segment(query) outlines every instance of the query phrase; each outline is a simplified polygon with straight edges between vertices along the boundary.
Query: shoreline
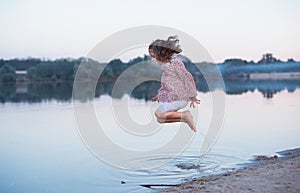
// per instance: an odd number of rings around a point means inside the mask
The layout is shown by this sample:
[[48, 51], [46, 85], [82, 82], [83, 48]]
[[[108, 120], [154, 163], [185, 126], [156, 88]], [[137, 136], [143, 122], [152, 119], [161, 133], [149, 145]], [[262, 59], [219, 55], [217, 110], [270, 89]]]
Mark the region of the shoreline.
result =
[[161, 193], [190, 192], [238, 192], [242, 193], [247, 192], [270, 192], [274, 193], [279, 192], [300, 192], [300, 148], [296, 148], [278, 152], [279, 156], [275, 155], [270, 157], [264, 156], [258, 156], [248, 164], [248, 162], [243, 168], [220, 174], [202, 177], [197, 179], [180, 184], [178, 186], [162, 190]]

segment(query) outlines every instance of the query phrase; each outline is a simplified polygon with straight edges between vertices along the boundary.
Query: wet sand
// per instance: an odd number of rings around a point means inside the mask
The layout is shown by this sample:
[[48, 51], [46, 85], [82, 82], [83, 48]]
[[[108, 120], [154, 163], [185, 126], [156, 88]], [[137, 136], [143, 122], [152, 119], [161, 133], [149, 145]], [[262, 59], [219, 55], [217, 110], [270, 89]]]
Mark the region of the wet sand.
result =
[[275, 156], [269, 157], [263, 156], [259, 156], [249, 165], [242, 169], [218, 175], [203, 177], [202, 178], [184, 183], [170, 189], [163, 190], [164, 193], [177, 192], [187, 193], [188, 192], [235, 192], [239, 193], [252, 192], [266, 192], [277, 193], [293, 192], [297, 193], [300, 192], [300, 148], [296, 149], [279, 152], [278, 151], [279, 157]]

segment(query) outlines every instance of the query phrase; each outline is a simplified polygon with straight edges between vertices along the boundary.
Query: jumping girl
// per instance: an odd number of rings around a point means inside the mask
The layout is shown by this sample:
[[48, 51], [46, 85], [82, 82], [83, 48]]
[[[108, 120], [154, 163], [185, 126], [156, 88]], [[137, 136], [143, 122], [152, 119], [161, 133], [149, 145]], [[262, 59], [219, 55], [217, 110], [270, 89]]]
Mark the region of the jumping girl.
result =
[[174, 54], [179, 54], [182, 50], [179, 45], [179, 41], [176, 36], [171, 36], [166, 40], [162, 40], [158, 39], [150, 44], [148, 50], [152, 60], [159, 64], [161, 67], [163, 72], [161, 78], [161, 87], [158, 91], [158, 94], [152, 98], [152, 101], [157, 101], [162, 103], [158, 108], [155, 113], [158, 122], [160, 123], [183, 122], [187, 123], [192, 130], [196, 133], [196, 127], [193, 120], [193, 117], [189, 110], [181, 112], [177, 111], [187, 106], [190, 100], [190, 107], [195, 107], [195, 104], [200, 104], [200, 100], [196, 98], [197, 94], [195, 83], [191, 74], [186, 69], [182, 61], [174, 56]]

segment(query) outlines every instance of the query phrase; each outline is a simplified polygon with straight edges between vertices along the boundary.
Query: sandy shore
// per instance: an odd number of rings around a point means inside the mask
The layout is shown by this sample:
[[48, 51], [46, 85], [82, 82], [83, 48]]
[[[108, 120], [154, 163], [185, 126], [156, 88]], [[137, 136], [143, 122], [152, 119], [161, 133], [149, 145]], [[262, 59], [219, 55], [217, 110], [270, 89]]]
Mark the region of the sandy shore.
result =
[[182, 184], [172, 188], [163, 190], [162, 192], [180, 192], [184, 193], [191, 192], [239, 192], [243, 193], [248, 192], [257, 192], [261, 193], [264, 192], [277, 193], [293, 192], [297, 193], [300, 192], [300, 148], [296, 149], [279, 152], [281, 156], [275, 156], [268, 158], [264, 156], [258, 156], [256, 160], [253, 164], [245, 168], [223, 174], [205, 177]]

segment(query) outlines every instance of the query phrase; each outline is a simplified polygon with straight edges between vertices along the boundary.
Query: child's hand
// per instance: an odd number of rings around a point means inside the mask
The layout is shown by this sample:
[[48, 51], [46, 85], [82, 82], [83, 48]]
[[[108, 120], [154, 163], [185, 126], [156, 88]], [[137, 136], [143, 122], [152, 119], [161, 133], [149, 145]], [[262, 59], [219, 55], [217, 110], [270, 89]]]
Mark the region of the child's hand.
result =
[[200, 100], [195, 97], [193, 98], [191, 98], [190, 108], [191, 107], [195, 108], [193, 107], [195, 107], [195, 103], [198, 104], [200, 104]]
[[156, 96], [152, 98], [152, 102], [158, 101], [158, 96], [157, 98]]

